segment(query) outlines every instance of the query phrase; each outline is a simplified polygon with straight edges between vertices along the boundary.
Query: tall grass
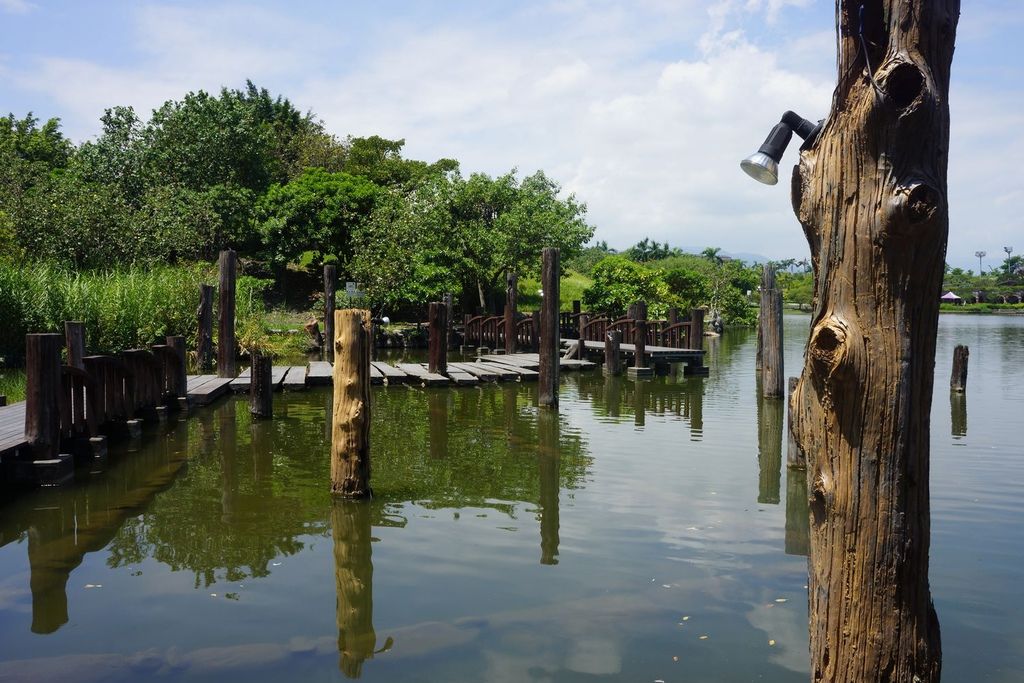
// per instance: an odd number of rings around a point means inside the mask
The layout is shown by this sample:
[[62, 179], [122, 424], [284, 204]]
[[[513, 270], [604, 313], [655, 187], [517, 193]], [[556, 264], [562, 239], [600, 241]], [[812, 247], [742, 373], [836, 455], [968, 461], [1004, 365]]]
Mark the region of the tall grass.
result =
[[[89, 352], [106, 353], [158, 343], [170, 334], [185, 335], [190, 347], [194, 346], [200, 283], [216, 282], [216, 269], [210, 264], [132, 266], [101, 271], [77, 272], [47, 263], [0, 263], [0, 355], [9, 365], [24, 357], [24, 335], [33, 332], [63, 332], [63, 321], [74, 320], [85, 322], [87, 348]], [[240, 319], [263, 311], [262, 290], [266, 282], [242, 276], [238, 282], [237, 308]]]

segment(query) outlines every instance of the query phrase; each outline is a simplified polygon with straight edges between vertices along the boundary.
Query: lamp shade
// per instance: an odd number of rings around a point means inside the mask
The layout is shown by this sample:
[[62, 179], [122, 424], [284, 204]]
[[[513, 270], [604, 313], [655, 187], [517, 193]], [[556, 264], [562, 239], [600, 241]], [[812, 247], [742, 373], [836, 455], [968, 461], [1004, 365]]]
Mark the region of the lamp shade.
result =
[[767, 185], [775, 185], [778, 181], [778, 165], [776, 161], [762, 152], [757, 152], [741, 161], [741, 169], [757, 181]]

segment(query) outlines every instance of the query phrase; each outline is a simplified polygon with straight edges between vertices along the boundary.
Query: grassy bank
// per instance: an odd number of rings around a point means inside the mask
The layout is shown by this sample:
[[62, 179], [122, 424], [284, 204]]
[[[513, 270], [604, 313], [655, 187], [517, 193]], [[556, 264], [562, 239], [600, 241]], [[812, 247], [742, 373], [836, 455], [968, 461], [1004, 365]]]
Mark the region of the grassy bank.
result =
[[[583, 291], [594, 283], [592, 279], [578, 272], [570, 270], [566, 272], [560, 280], [560, 304], [561, 310], [572, 310], [572, 301], [582, 299]], [[532, 278], [520, 278], [518, 285], [518, 307], [524, 311], [531, 311], [539, 308], [541, 300], [539, 293], [540, 288], [540, 281]]]
[[[75, 272], [44, 263], [14, 264], [0, 264], [0, 320], [5, 321], [0, 330], [0, 356], [9, 364], [16, 363], [24, 356], [24, 335], [36, 332], [63, 332], [63, 321], [74, 320], [85, 322], [87, 347], [90, 352], [107, 353], [159, 343], [169, 334], [185, 334], [190, 348], [194, 347], [200, 283], [216, 283], [216, 270], [212, 264], [200, 263], [177, 266], [132, 267], [97, 271]], [[263, 314], [262, 291], [270, 282], [249, 277], [239, 277], [237, 307], [239, 320], [243, 321]]]

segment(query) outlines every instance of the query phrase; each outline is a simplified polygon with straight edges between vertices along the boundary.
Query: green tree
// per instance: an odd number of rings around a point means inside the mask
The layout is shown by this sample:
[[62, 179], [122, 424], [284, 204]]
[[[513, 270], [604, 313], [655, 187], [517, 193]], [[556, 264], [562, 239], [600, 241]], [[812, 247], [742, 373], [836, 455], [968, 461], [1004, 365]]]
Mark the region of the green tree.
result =
[[344, 173], [330, 173], [320, 168], [310, 168], [288, 184], [274, 184], [259, 201], [256, 208], [256, 217], [263, 240], [265, 253], [270, 261], [279, 267], [305, 258], [315, 264], [337, 259], [344, 263], [349, 257], [351, 236], [369, 216], [379, 191], [378, 186], [365, 178]]
[[613, 317], [619, 317], [625, 314], [629, 306], [638, 301], [645, 301], [648, 305], [648, 315], [653, 318], [665, 316], [668, 308], [679, 303], [662, 276], [661, 271], [648, 268], [623, 256], [609, 256], [598, 263], [592, 271], [593, 285], [583, 292], [583, 304], [590, 310]]

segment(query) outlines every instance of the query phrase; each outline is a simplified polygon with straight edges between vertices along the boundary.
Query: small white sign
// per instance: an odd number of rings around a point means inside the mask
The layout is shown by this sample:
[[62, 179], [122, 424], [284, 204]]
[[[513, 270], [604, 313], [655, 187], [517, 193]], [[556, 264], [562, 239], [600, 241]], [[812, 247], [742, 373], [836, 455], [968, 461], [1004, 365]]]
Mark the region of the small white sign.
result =
[[350, 282], [346, 282], [346, 293], [349, 299], [360, 299], [364, 297], [365, 293], [359, 285], [358, 283], [349, 281]]

